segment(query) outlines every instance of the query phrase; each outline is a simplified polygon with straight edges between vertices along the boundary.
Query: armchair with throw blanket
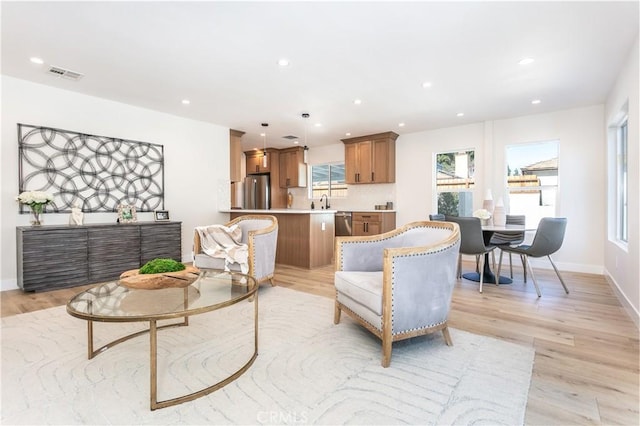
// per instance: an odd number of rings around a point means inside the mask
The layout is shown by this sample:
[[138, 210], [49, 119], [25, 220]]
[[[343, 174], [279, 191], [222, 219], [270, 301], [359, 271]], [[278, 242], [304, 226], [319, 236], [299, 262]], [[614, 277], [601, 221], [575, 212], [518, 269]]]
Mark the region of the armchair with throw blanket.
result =
[[196, 227], [194, 232], [193, 261], [194, 266], [201, 268], [227, 270], [243, 272], [255, 278], [258, 284], [268, 280], [273, 286], [278, 229], [277, 217], [269, 215], [243, 215], [223, 225], [213, 225]]
[[423, 221], [410, 223], [392, 231], [378, 235], [362, 237], [337, 237], [335, 254], [336, 262], [335, 282], [336, 292], [334, 323], [340, 323], [341, 310], [345, 312], [372, 333], [382, 340], [382, 367], [389, 367], [393, 342], [441, 330], [448, 345], [452, 344], [447, 327], [447, 321], [455, 281], [460, 239], [459, 225], [449, 222]]

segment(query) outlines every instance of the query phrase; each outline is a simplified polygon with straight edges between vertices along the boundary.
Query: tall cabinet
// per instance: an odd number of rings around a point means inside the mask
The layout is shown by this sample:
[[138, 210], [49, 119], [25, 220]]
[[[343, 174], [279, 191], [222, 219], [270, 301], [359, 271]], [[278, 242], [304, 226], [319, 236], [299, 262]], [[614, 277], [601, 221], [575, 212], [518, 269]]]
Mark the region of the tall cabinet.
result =
[[304, 162], [304, 151], [302, 147], [293, 147], [293, 148], [280, 149], [280, 173], [279, 180], [281, 188], [302, 187], [307, 187], [307, 168]]
[[347, 184], [395, 183], [395, 141], [399, 135], [393, 132], [382, 133], [345, 139], [341, 139], [345, 146], [345, 180]]
[[242, 152], [241, 139], [245, 132], [240, 131], [236, 130], [230, 129], [230, 182], [241, 182], [243, 178], [242, 163]]

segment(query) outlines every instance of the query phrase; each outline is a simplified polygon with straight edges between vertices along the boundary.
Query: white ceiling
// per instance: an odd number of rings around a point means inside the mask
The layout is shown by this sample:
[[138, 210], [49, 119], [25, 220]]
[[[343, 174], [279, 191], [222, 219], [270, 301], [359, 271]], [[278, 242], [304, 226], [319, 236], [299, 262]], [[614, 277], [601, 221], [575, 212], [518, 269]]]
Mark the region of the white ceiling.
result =
[[[267, 145], [281, 148], [292, 145], [283, 135], [298, 136], [311, 147], [340, 141], [347, 131], [356, 136], [392, 130], [401, 134], [482, 121], [603, 103], [638, 33], [639, 2], [279, 2], [2, 2], [2, 74], [245, 131], [243, 148], [262, 146], [260, 122], [268, 122]], [[57, 78], [44, 72], [50, 64], [85, 74], [78, 82]], [[519, 59], [529, 56], [536, 61], [528, 66], [518, 65]], [[44, 59], [43, 66], [29, 62], [32, 55]], [[281, 57], [291, 61], [285, 69], [276, 64]], [[423, 89], [423, 80], [432, 82], [432, 88]], [[301, 118], [301, 112], [310, 112], [310, 119]], [[362, 99], [362, 105], [353, 105], [356, 98]], [[185, 98], [192, 102], [187, 106], [180, 102]], [[532, 106], [533, 98], [542, 102]]]

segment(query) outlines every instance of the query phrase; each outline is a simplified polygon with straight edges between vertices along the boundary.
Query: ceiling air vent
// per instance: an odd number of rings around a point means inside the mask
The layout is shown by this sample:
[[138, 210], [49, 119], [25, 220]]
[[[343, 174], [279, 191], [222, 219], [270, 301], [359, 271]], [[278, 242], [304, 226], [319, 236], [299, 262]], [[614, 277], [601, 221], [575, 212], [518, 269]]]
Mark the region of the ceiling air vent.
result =
[[83, 74], [77, 72], [62, 68], [54, 66], [50, 66], [47, 71], [49, 74], [71, 80], [78, 80], [83, 77]]
[[297, 136], [289, 135], [285, 136], [282, 137], [285, 139], [293, 140], [296, 139], [300, 139]]

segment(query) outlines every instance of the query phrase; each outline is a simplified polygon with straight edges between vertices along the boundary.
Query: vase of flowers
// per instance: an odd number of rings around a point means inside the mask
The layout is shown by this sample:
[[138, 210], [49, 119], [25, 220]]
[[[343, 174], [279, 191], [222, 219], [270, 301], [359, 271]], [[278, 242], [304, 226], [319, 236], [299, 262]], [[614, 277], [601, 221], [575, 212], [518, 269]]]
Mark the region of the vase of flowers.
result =
[[50, 194], [42, 191], [25, 191], [16, 197], [16, 200], [21, 203], [28, 205], [31, 209], [32, 217], [31, 224], [34, 226], [39, 226], [42, 222], [42, 214], [44, 210], [44, 206], [52, 201], [54, 197]]
[[484, 209], [479, 209], [473, 212], [473, 216], [478, 218], [480, 219], [483, 226], [488, 224], [490, 217], [491, 219], [491, 214], [488, 210]]

